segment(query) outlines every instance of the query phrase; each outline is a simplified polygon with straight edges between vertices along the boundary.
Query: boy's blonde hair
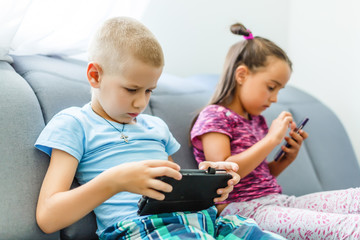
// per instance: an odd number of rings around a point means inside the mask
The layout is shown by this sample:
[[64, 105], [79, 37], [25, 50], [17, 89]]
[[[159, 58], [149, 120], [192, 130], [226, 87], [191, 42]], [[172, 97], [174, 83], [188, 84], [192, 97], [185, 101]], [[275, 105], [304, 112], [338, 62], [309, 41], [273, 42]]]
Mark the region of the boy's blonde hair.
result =
[[146, 28], [143, 24], [136, 20], [128, 17], [117, 17], [106, 20], [101, 28], [96, 32], [90, 45], [88, 53], [89, 61], [98, 63], [100, 65], [104, 72], [115, 72], [121, 70], [123, 66], [130, 57], [133, 57], [145, 63], [155, 67], [162, 67], [164, 64], [164, 58], [162, 49], [158, 41], [148, 28]]

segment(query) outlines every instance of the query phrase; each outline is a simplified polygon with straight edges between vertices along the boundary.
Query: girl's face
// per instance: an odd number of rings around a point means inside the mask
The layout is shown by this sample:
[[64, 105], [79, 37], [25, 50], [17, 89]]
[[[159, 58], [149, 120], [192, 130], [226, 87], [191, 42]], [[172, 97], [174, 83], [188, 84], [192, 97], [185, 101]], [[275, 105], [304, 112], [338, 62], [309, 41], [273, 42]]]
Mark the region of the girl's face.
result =
[[242, 65], [237, 68], [236, 73], [236, 78], [237, 84], [236, 91], [236, 95], [232, 104], [231, 105], [236, 109], [232, 109], [248, 119], [248, 114], [253, 115], [259, 115], [273, 103], [277, 102], [277, 96], [280, 90], [286, 86], [291, 74], [291, 70], [288, 64], [284, 61], [274, 57], [268, 57], [267, 64], [266, 66], [259, 69], [254, 73], [250, 72], [248, 68]]
[[157, 83], [162, 71], [162, 67], [154, 67], [150, 65], [133, 58], [131, 58], [126, 64], [121, 71], [117, 71], [117, 73], [106, 74], [100, 75], [98, 87], [95, 89], [92, 100], [92, 107], [95, 112], [106, 119], [122, 123], [133, 124], [137, 115], [144, 111], [149, 102], [152, 91], [156, 88]]

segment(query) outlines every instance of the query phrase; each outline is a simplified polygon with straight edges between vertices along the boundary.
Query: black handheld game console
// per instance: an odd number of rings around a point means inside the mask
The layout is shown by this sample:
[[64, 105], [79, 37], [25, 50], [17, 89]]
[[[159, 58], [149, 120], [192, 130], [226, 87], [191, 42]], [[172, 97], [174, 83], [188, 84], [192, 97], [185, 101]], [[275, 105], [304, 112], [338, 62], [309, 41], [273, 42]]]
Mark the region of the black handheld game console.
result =
[[232, 178], [232, 174], [227, 174], [225, 170], [217, 170], [210, 168], [207, 170], [187, 169], [179, 170], [182, 175], [182, 179], [178, 180], [168, 177], [160, 177], [161, 180], [173, 186], [173, 191], [165, 194], [165, 200], [157, 200], [144, 196], [138, 201], [138, 215], [142, 216], [144, 215], [183, 211], [199, 211], [210, 207], [214, 205], [213, 198], [220, 196], [216, 193], [217, 189], [226, 187], [228, 180]]

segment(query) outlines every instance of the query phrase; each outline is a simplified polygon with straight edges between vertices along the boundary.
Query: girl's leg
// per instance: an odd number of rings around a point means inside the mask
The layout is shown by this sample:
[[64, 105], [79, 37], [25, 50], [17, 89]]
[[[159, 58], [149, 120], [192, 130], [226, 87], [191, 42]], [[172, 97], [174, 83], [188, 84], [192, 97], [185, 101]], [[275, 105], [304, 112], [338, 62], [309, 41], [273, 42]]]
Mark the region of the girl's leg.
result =
[[[313, 210], [294, 208], [288, 206], [296, 206], [296, 197], [289, 197], [285, 195], [276, 195], [272, 195], [246, 202], [233, 203], [228, 205], [221, 214], [223, 216], [229, 214], [240, 214], [240, 215], [253, 218], [263, 229], [281, 234], [283, 236], [292, 239], [347, 239], [360, 239], [360, 214], [349, 214], [327, 213]], [[300, 203], [297, 207], [301, 206]]]
[[269, 231], [275, 232], [289, 239], [356, 239], [360, 239], [360, 214], [350, 214], [328, 213], [320, 212], [304, 209], [299, 209], [286, 207], [272, 206], [264, 206], [259, 208], [254, 216], [255, 221], [263, 228]]
[[320, 192], [289, 199], [288, 204], [289, 207], [299, 208], [312, 210], [320, 212], [336, 213], [340, 213], [347, 214], [345, 213], [356, 214], [360, 214], [360, 188], [351, 188], [349, 189], [332, 191]]

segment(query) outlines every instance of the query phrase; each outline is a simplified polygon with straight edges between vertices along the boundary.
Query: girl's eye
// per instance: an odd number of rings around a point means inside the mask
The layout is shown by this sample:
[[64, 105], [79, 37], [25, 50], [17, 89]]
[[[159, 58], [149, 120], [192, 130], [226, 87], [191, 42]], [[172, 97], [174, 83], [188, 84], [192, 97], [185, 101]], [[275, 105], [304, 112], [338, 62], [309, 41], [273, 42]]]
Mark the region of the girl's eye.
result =
[[149, 89], [145, 91], [148, 93], [152, 93], [154, 91], [150, 89]]
[[275, 89], [275, 87], [269, 86], [268, 87], [269, 91], [274, 91]]

